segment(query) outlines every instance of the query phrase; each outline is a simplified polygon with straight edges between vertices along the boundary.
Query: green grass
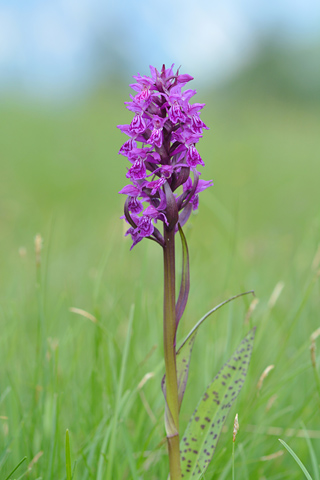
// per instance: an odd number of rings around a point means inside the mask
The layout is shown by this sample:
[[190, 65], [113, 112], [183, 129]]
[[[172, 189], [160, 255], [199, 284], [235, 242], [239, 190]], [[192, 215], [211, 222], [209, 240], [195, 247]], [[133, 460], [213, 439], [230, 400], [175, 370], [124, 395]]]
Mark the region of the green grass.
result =
[[[127, 122], [131, 116], [122, 106], [129, 93], [115, 91], [111, 94], [99, 94], [80, 105], [52, 109], [10, 104], [4, 105], [1, 116], [0, 163], [1, 194], [0, 359], [0, 478], [5, 479], [26, 455], [26, 459], [9, 479], [54, 480], [72, 475], [74, 480], [135, 479], [167, 479], [168, 468], [164, 440], [163, 414], [164, 408], [160, 385], [163, 372], [162, 344], [162, 260], [160, 247], [146, 240], [129, 253], [130, 240], [123, 238], [123, 226], [118, 217], [122, 214], [123, 198], [116, 194], [125, 183], [126, 160], [116, 154], [124, 139], [114, 125]], [[240, 427], [235, 446], [235, 479], [301, 479], [301, 471], [287, 452], [268, 460], [264, 459], [280, 450], [279, 437], [286, 441], [311, 473], [320, 457], [320, 413], [317, 386], [310, 356], [310, 335], [319, 327], [320, 287], [314, 258], [320, 242], [319, 181], [320, 176], [318, 118], [316, 109], [260, 99], [245, 99], [233, 102], [203, 93], [196, 100], [208, 102], [202, 116], [210, 128], [199, 145], [206, 164], [202, 178], [214, 180], [215, 186], [201, 195], [199, 212], [185, 229], [190, 252], [191, 288], [188, 307], [180, 325], [179, 339], [183, 339], [195, 322], [216, 304], [241, 291], [255, 289], [259, 302], [247, 326], [244, 321], [251, 299], [243, 297], [216, 313], [206, 324], [196, 340], [181, 417], [182, 431], [206, 386], [252, 325], [258, 326], [252, 361], [245, 385], [230, 415], [205, 480], [231, 478], [232, 432], [234, 415], [238, 411]], [[38, 232], [44, 239], [40, 268], [37, 273], [33, 241]], [[274, 306], [268, 303], [274, 288], [281, 280], [285, 286]], [[257, 396], [257, 384], [265, 367], [275, 365]], [[69, 432], [71, 465], [66, 468], [66, 428]], [[95, 321], [70, 311], [70, 306], [91, 313]], [[149, 371], [155, 374], [140, 388], [139, 383]]]

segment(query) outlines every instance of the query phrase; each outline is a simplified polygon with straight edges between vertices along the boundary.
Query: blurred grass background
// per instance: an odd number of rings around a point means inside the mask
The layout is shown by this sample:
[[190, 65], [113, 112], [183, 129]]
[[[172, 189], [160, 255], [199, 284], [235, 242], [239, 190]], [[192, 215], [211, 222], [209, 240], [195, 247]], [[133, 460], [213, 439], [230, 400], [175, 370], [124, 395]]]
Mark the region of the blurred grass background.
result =
[[[4, 479], [24, 456], [28, 458], [11, 478], [50, 479], [65, 478], [65, 429], [70, 431], [72, 462], [76, 462], [74, 479], [165, 479], [167, 474], [163, 421], [163, 402], [159, 384], [163, 373], [162, 350], [162, 253], [153, 242], [142, 242], [130, 253], [130, 240], [124, 237], [124, 227], [120, 219], [124, 199], [116, 193], [125, 185], [126, 160], [116, 154], [125, 139], [115, 125], [130, 122], [131, 114], [122, 106], [129, 96], [128, 79], [123, 77], [104, 83], [77, 100], [47, 104], [12, 95], [2, 96], [0, 152], [1, 209], [0, 214], [1, 270], [0, 283], [0, 388], [0, 473]], [[320, 151], [318, 71], [308, 72], [305, 66], [306, 53], [287, 56], [268, 44], [250, 64], [221, 87], [198, 88], [196, 101], [207, 103], [201, 117], [210, 128], [198, 146], [204, 160], [203, 179], [213, 179], [215, 186], [201, 195], [199, 212], [185, 228], [191, 257], [191, 288], [189, 304], [180, 327], [180, 340], [206, 311], [231, 295], [253, 288], [259, 301], [249, 321], [245, 320], [252, 299], [247, 296], [226, 307], [207, 322], [196, 342], [181, 419], [182, 432], [204, 388], [252, 325], [257, 325], [257, 338], [246, 384], [229, 417], [213, 461], [205, 477], [220, 480], [231, 477], [232, 426], [235, 413], [239, 413], [240, 428], [236, 446], [236, 479], [301, 479], [301, 472], [277, 439], [282, 437], [296, 452], [315, 479], [320, 478], [303, 430], [305, 424], [317, 459], [320, 455], [320, 397], [310, 357], [310, 336], [319, 326], [320, 211], [319, 206]], [[127, 362], [123, 354], [132, 303], [135, 307]], [[35, 265], [34, 240], [36, 233], [43, 237], [40, 267]], [[275, 365], [258, 394], [257, 383], [267, 365]], [[70, 311], [70, 306], [93, 314], [95, 321]], [[138, 384], [148, 372], [155, 374], [142, 388]], [[280, 298], [269, 300], [277, 285]]]

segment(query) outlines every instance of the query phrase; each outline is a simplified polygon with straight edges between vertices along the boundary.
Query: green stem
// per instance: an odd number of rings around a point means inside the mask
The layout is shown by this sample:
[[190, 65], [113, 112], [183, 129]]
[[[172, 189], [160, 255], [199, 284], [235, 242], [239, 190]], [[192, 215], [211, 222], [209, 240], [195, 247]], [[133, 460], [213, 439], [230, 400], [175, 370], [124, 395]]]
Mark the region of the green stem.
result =
[[176, 351], [175, 346], [176, 326], [175, 303], [175, 237], [174, 230], [169, 230], [165, 225], [164, 230], [165, 247], [164, 245], [164, 321], [163, 325], [164, 345], [164, 353], [166, 377], [166, 397], [167, 405], [172, 417], [176, 433], [167, 437], [169, 453], [170, 475], [170, 480], [181, 480], [181, 475], [179, 437], [179, 415], [178, 388], [176, 366]]
[[235, 480], [235, 443], [233, 440], [232, 447], [232, 480]]

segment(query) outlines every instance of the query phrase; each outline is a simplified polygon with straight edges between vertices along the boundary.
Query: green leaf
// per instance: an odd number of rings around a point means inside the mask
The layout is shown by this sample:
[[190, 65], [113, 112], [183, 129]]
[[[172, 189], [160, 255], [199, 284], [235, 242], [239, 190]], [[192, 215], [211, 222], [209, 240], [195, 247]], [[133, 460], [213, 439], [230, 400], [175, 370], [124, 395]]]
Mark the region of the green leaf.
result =
[[182, 271], [180, 288], [179, 295], [176, 305], [176, 328], [177, 328], [180, 320], [184, 312], [187, 303], [190, 287], [190, 276], [189, 259], [189, 255], [188, 248], [185, 236], [181, 227], [179, 223], [178, 226], [182, 247]]
[[221, 369], [212, 382], [207, 388], [191, 418], [180, 443], [182, 474], [182, 479], [187, 480], [194, 478], [199, 479], [208, 467], [215, 450], [223, 425], [232, 405], [242, 388], [248, 368], [251, 356], [254, 338], [255, 328], [253, 328], [240, 344], [235, 352], [229, 360]]
[[286, 442], [280, 439], [279, 440], [283, 446], [284, 446], [294, 459], [299, 466], [303, 472], [305, 476], [308, 480], [312, 480], [312, 478], [307, 470], [301, 461], [291, 448], [286, 444]]
[[240, 297], [254, 292], [249, 290], [249, 292], [245, 292], [232, 297], [218, 305], [205, 314], [197, 323], [189, 333], [177, 351], [176, 363], [178, 382], [179, 410], [180, 409], [182, 401], [185, 391], [187, 382], [192, 350], [197, 333], [199, 328], [209, 316], [228, 303]]
[[66, 433], [66, 448], [66, 479], [68, 480], [72, 480], [71, 465], [71, 455], [70, 451], [69, 432], [67, 428]]

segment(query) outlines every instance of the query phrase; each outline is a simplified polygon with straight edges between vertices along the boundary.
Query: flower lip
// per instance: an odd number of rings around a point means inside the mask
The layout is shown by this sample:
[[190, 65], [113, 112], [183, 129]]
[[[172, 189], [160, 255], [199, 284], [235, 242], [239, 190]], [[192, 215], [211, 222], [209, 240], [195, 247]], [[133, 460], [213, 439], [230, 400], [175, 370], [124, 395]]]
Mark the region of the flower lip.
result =
[[135, 115], [135, 116], [132, 121], [129, 128], [130, 128], [130, 132], [137, 134], [144, 132], [146, 128], [146, 125], [144, 120], [142, 116], [140, 115]]
[[195, 167], [200, 164], [204, 166], [204, 163], [199, 153], [195, 147], [194, 145], [190, 145], [187, 151], [186, 160], [187, 164], [192, 168], [196, 168]]

